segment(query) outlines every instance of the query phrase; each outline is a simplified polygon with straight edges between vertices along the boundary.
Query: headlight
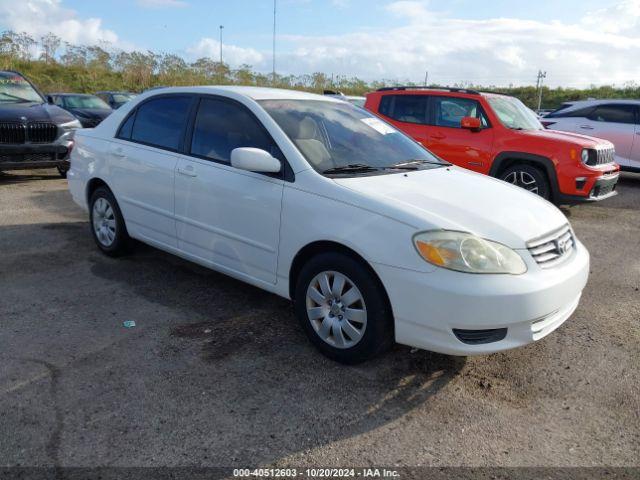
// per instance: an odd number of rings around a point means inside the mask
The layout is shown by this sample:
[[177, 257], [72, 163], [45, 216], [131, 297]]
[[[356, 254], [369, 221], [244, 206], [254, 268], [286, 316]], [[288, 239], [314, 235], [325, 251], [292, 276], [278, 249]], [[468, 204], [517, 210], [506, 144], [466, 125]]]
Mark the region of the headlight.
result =
[[589, 150], [587, 149], [583, 149], [581, 153], [581, 157], [582, 163], [587, 164], [589, 160]]
[[517, 275], [525, 273], [527, 269], [526, 265], [518, 253], [504, 245], [477, 237], [471, 234], [462, 232], [441, 230], [419, 233], [413, 237], [414, 246], [422, 258], [431, 264], [452, 270], [469, 273], [504, 274], [510, 274]]
[[79, 128], [82, 128], [82, 125], [79, 120], [75, 119], [71, 121], [60, 125], [60, 129], [61, 128], [65, 130], [71, 130]]

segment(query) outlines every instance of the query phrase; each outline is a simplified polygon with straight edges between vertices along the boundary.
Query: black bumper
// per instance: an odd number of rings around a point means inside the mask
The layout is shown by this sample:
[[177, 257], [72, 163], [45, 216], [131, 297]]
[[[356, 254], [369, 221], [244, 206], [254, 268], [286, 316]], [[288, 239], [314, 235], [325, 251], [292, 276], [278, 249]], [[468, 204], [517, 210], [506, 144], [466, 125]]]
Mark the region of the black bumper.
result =
[[557, 204], [567, 204], [569, 205], [586, 202], [597, 202], [617, 195], [617, 191], [615, 190], [619, 177], [619, 172], [616, 171], [615, 173], [603, 175], [596, 180], [588, 196], [582, 196], [561, 194]]
[[23, 145], [0, 145], [0, 171], [5, 170], [60, 167], [64, 169], [68, 168], [68, 150], [67, 146], [58, 144], [50, 144], [32, 145], [27, 144]]

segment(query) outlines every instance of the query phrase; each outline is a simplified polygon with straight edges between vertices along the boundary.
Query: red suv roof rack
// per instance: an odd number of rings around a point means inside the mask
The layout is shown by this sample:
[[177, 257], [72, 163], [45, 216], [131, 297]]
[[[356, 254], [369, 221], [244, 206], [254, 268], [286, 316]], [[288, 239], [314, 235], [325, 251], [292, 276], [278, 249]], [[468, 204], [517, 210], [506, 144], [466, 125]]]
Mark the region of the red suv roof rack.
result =
[[461, 88], [428, 86], [394, 86], [392, 87], [386, 87], [380, 88], [376, 91], [413, 90], [441, 90], [455, 92], [460, 93], [475, 94], [479, 95], [481, 93], [479, 91], [471, 89]]

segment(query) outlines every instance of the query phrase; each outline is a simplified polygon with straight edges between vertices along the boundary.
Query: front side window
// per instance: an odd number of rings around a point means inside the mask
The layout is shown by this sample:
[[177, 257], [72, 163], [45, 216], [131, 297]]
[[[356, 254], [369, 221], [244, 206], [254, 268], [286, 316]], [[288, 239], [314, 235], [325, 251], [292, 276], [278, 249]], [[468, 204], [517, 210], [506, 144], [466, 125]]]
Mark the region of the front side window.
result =
[[0, 103], [25, 103], [30, 102], [43, 103], [43, 99], [25, 78], [15, 73], [9, 72], [0, 72]]
[[631, 124], [635, 124], [635, 107], [632, 105], [621, 105], [609, 104], [607, 105], [601, 105], [595, 108], [595, 110], [590, 114], [588, 118], [593, 121], [604, 122]]
[[540, 130], [544, 128], [532, 110], [527, 107], [519, 100], [513, 97], [493, 95], [486, 98], [500, 121], [505, 127], [516, 130]]
[[478, 102], [474, 100], [466, 98], [445, 96], [433, 96], [432, 100], [434, 116], [434, 125], [453, 128], [461, 128], [461, 120], [465, 117], [471, 117], [480, 118], [482, 127], [488, 127], [488, 122]]
[[179, 150], [192, 98], [184, 96], [164, 97], [152, 99], [142, 104], [136, 113], [131, 132], [131, 140], [162, 148], [173, 150]]
[[69, 108], [90, 109], [110, 109], [109, 105], [99, 98], [95, 96], [76, 96], [63, 96], [65, 107]]
[[273, 155], [275, 146], [269, 135], [253, 116], [244, 108], [232, 102], [215, 99], [205, 98], [200, 103], [195, 121], [190, 151], [192, 154], [229, 164], [232, 150], [236, 148], [247, 147], [259, 148], [267, 151]]
[[329, 174], [343, 168], [368, 169], [380, 173], [397, 173], [393, 166], [408, 162], [427, 163], [420, 168], [427, 168], [447, 165], [411, 139], [390, 125], [366, 111], [346, 103], [315, 100], [263, 100], [258, 102], [282, 129], [314, 169], [319, 172]]

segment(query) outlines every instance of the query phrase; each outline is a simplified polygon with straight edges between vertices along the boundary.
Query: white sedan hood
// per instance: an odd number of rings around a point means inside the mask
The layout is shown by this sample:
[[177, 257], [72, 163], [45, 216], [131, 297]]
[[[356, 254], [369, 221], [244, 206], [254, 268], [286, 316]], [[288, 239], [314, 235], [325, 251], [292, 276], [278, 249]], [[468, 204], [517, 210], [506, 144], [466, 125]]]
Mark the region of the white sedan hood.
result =
[[554, 205], [539, 197], [520, 188], [490, 177], [452, 166], [447, 168], [439, 168], [393, 174], [334, 179], [337, 184], [366, 196], [377, 205], [368, 204], [367, 208], [373, 209], [382, 214], [413, 225], [420, 230], [445, 229], [469, 232], [484, 238], [502, 243], [514, 249], [526, 249], [526, 242], [569, 223], [567, 219]]

